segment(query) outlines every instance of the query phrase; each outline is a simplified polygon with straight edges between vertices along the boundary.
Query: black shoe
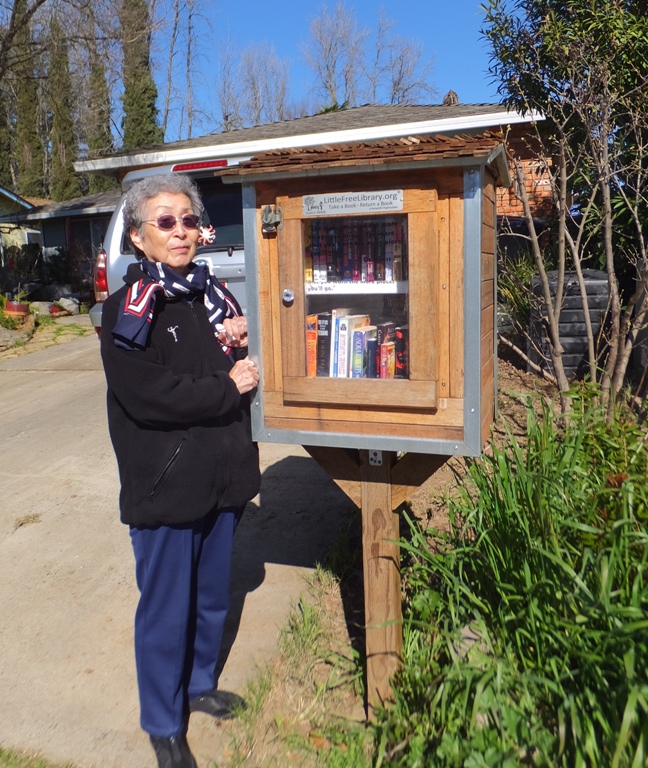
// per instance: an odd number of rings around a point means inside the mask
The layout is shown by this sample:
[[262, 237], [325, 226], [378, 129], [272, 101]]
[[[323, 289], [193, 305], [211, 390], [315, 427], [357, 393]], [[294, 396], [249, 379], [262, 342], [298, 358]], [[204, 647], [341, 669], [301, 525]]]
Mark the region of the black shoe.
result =
[[210, 715], [219, 720], [224, 720], [231, 719], [237, 716], [239, 710], [245, 710], [247, 706], [243, 698], [231, 692], [214, 689], [198, 696], [189, 701], [189, 706], [190, 712], [202, 712]]
[[150, 740], [156, 755], [159, 768], [197, 768], [197, 764], [191, 752], [184, 734], [176, 737], [158, 737], [150, 736]]

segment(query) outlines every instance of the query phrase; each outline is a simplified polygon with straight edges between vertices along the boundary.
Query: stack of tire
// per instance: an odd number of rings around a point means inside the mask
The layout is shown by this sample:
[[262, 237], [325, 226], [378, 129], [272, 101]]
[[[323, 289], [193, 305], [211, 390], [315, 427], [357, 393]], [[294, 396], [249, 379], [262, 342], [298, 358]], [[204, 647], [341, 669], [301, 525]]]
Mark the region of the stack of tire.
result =
[[[577, 277], [575, 272], [567, 272], [564, 279], [563, 299], [559, 321], [559, 331], [561, 344], [563, 348], [563, 362], [567, 378], [581, 378], [587, 369], [587, 336], [583, 303]], [[547, 325], [540, 277], [536, 275], [532, 280], [532, 303], [528, 350], [529, 358], [544, 370], [553, 373], [549, 341], [547, 335]], [[583, 275], [586, 291], [589, 313], [595, 340], [601, 329], [601, 324], [604, 320], [608, 304], [609, 292], [607, 273], [594, 270], [584, 270]], [[556, 294], [558, 272], [548, 272], [550, 290], [553, 298]]]

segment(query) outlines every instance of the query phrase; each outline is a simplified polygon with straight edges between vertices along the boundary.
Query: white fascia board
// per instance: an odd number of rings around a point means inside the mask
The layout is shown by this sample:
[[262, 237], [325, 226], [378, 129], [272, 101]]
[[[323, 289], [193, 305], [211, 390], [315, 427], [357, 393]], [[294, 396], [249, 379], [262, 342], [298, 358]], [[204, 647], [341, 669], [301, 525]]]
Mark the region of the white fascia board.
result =
[[239, 160], [239, 156], [250, 157], [266, 151], [328, 144], [375, 140], [413, 135], [451, 132], [456, 133], [495, 126], [534, 122], [545, 119], [536, 112], [525, 116], [516, 112], [502, 111], [491, 113], [454, 118], [380, 126], [275, 138], [219, 145], [212, 145], [137, 153], [118, 157], [76, 162], [74, 166], [77, 172], [96, 172], [129, 168], [142, 165], [146, 166], [195, 161], [217, 157]]
[[41, 221], [53, 218], [70, 218], [82, 216], [97, 215], [101, 214], [112, 215], [116, 205], [110, 206], [103, 206], [70, 210], [39, 211], [32, 213], [28, 211], [21, 213], [16, 213], [0, 217], [0, 223], [11, 223], [19, 225], [22, 223], [32, 221]]
[[80, 216], [99, 215], [101, 214], [112, 215], [117, 204], [110, 206], [102, 206], [87, 208], [68, 210], [58, 210], [41, 212], [37, 212], [33, 214], [27, 214], [25, 220], [31, 221], [48, 219], [53, 218], [71, 218]]

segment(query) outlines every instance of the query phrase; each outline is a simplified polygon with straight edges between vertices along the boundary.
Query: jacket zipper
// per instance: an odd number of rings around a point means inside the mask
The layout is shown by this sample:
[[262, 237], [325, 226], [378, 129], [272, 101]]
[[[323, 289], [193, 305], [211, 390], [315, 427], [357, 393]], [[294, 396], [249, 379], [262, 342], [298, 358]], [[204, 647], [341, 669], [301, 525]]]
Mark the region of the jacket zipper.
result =
[[[195, 299], [188, 299], [187, 302], [191, 308], [191, 313], [198, 329], [198, 337], [200, 345], [200, 350], [202, 355], [203, 371], [207, 375], [207, 362], [205, 358], [205, 348], [203, 344], [203, 338], [200, 332], [200, 324], [198, 321], [198, 316], [194, 307], [194, 303]], [[224, 456], [224, 460], [227, 464], [229, 460], [228, 439], [227, 431], [224, 429], [223, 442], [225, 447]], [[226, 498], [227, 494], [229, 491], [229, 482], [223, 491], [222, 498]], [[229, 477], [229, 468], [225, 467], [223, 474], [224, 477]], [[223, 420], [219, 417], [218, 421], [222, 424]]]
[[[205, 352], [202, 335], [200, 331], [200, 324], [194, 306], [195, 299], [186, 300], [190, 307], [193, 317], [198, 329], [198, 335], [202, 358], [203, 368], [203, 372], [207, 375], [207, 369]], [[228, 436], [225, 430], [223, 436], [223, 441], [226, 447], [224, 459], [226, 463], [229, 458], [229, 451], [227, 450]], [[229, 489], [229, 482], [227, 486], [224, 490], [221, 498], [225, 498]], [[223, 474], [226, 478], [229, 471], [227, 467]], [[222, 424], [222, 418], [218, 417], [218, 421]]]
[[176, 461], [186, 441], [186, 438], [182, 438], [176, 447], [173, 453], [157, 477], [153, 485], [149, 498], [149, 502], [153, 502], [154, 499], [157, 493]]

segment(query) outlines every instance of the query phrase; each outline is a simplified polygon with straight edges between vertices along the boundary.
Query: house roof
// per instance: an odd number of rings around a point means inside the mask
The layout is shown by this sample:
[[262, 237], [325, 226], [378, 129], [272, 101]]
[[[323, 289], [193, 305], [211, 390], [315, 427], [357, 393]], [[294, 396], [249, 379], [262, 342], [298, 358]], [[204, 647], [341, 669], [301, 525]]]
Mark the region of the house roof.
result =
[[27, 209], [31, 208], [35, 204], [30, 200], [26, 199], [4, 187], [0, 186], [0, 195], [7, 198], [13, 202], [17, 203], [20, 206]]
[[450, 136], [444, 135], [399, 137], [370, 142], [359, 142], [315, 147], [282, 149], [263, 153], [230, 169], [223, 169], [217, 175], [237, 177], [261, 177], [267, 174], [289, 178], [293, 175], [314, 173], [319, 174], [329, 169], [349, 168], [358, 173], [364, 167], [373, 170], [378, 166], [390, 166], [406, 161], [409, 167], [417, 163], [425, 165], [453, 164], [468, 159], [483, 158], [485, 163], [493, 163], [499, 175], [508, 183], [508, 173], [504, 156], [502, 135], [487, 131], [477, 136], [465, 135]]
[[107, 157], [75, 163], [76, 171], [117, 175], [137, 166], [150, 166], [218, 157], [245, 160], [260, 153], [272, 150], [415, 135], [482, 132], [487, 129], [515, 123], [526, 123], [540, 118], [534, 114], [524, 116], [516, 112], [511, 112], [499, 104], [469, 104], [437, 105], [371, 105], [220, 133], [213, 133], [200, 137], [161, 145], [147, 149], [118, 153]]
[[73, 217], [100, 214], [112, 214], [120, 198], [121, 191], [116, 189], [91, 195], [75, 198], [67, 201], [50, 203], [32, 208], [27, 211], [0, 217], [0, 222], [7, 223], [18, 223], [26, 221], [36, 221], [54, 218]]

